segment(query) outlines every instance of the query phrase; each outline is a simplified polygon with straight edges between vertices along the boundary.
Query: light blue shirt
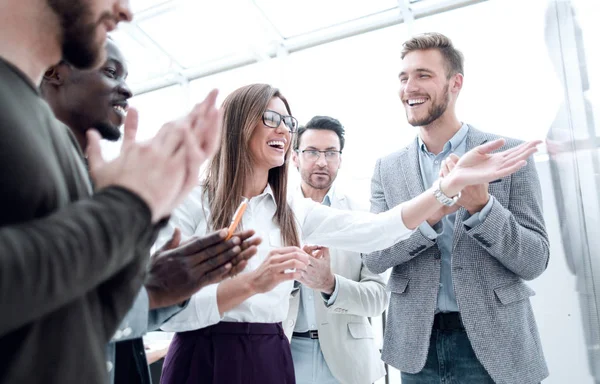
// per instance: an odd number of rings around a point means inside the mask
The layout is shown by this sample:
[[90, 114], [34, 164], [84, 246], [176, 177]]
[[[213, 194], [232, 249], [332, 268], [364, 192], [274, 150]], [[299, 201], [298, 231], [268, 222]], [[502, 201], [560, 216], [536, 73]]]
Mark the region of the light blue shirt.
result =
[[[318, 330], [315, 312], [314, 294], [314, 290], [295, 281], [295, 287], [299, 286], [300, 292], [299, 307], [294, 332], [306, 332], [310, 330]], [[329, 295], [322, 293], [320, 294], [322, 299], [328, 307], [334, 304], [338, 294], [338, 289], [339, 285], [337, 279], [337, 275], [335, 275], [335, 287], [333, 293]], [[331, 206], [331, 201], [330, 194], [333, 188], [331, 188], [321, 204], [328, 206]]]
[[[423, 234], [432, 240], [437, 240], [437, 244], [441, 252], [441, 263], [440, 286], [438, 292], [436, 312], [459, 312], [453, 285], [451, 268], [452, 258], [452, 249], [456, 212], [446, 216], [432, 228], [427, 222], [422, 223], [419, 228]], [[462, 157], [466, 152], [466, 138], [469, 128], [468, 124], [463, 124], [459, 130], [444, 146], [442, 151], [438, 155], [429, 152], [424, 142], [418, 137], [419, 149], [419, 162], [424, 188], [429, 188], [438, 177], [442, 161], [452, 153]], [[494, 198], [490, 195], [489, 201], [481, 211], [471, 216], [467, 213], [468, 218], [462, 224], [472, 228], [482, 223], [489, 213], [493, 204]]]

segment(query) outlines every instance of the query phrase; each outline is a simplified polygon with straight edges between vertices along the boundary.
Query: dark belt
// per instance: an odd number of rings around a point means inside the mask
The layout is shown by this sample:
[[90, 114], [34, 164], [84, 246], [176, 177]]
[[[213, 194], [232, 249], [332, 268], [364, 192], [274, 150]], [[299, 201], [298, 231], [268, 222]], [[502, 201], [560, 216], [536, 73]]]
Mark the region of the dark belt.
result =
[[440, 313], [436, 314], [434, 318], [433, 329], [440, 330], [464, 330], [464, 326], [461, 319], [459, 312], [450, 312], [446, 313]]
[[293, 332], [293, 337], [299, 337], [313, 339], [318, 339], [318, 331], [316, 330], [310, 330], [312, 331], [302, 332]]

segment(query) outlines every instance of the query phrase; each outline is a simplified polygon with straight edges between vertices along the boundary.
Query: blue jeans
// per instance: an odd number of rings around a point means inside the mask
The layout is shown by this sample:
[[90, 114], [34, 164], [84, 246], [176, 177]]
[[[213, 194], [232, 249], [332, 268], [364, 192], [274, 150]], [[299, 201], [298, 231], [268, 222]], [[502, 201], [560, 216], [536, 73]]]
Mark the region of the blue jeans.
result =
[[476, 357], [466, 333], [464, 330], [439, 330], [433, 329], [430, 339], [430, 344], [426, 363], [423, 369], [417, 374], [401, 373], [401, 380], [402, 384], [494, 384], [494, 382]]

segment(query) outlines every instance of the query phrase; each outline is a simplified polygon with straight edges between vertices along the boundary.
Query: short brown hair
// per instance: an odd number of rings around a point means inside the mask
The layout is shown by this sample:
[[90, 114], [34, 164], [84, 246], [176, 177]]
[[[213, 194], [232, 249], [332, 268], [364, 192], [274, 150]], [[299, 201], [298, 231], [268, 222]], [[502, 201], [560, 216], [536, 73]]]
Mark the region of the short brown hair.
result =
[[446, 63], [448, 78], [457, 73], [464, 74], [463, 65], [464, 59], [463, 55], [459, 50], [455, 49], [450, 39], [444, 35], [439, 33], [431, 32], [414, 36], [403, 44], [401, 55], [402, 60], [409, 53], [413, 51], [421, 50], [436, 49], [441, 53]]

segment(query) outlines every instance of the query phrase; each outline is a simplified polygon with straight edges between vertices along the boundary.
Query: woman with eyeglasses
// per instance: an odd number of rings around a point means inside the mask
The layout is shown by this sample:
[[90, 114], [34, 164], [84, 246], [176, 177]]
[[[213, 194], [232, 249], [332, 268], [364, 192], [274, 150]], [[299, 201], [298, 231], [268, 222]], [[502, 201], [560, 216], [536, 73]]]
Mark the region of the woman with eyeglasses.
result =
[[[281, 324], [288, 312], [288, 303], [294, 280], [307, 266], [309, 257], [300, 249], [301, 244], [313, 244], [367, 253], [386, 248], [410, 236], [412, 230], [443, 206], [434, 195], [434, 188], [411, 200], [378, 215], [363, 212], [341, 211], [318, 204], [309, 199], [287, 200], [288, 159], [293, 135], [299, 124], [292, 115], [287, 101], [277, 89], [265, 84], [253, 84], [236, 90], [226, 98], [223, 107], [223, 127], [220, 148], [212, 160], [202, 183], [173, 214], [168, 228], [159, 235], [158, 246], [167, 241], [175, 227], [179, 227], [183, 236], [202, 235], [211, 230], [228, 226], [240, 202], [245, 198], [249, 199], [241, 224], [244, 229], [254, 229], [263, 240], [255, 257], [250, 259], [245, 270], [236, 277], [205, 288], [194, 295], [185, 309], [170, 320], [162, 329], [176, 332], [163, 366], [162, 384], [226, 383], [252, 383], [275, 384], [295, 383], [293, 364], [289, 344]], [[439, 185], [446, 196], [456, 196], [464, 186], [490, 181], [511, 174], [524, 165], [523, 161], [536, 151], [534, 142], [493, 155], [487, 154], [504, 144], [498, 140], [478, 147], [464, 155], [452, 171]]]

